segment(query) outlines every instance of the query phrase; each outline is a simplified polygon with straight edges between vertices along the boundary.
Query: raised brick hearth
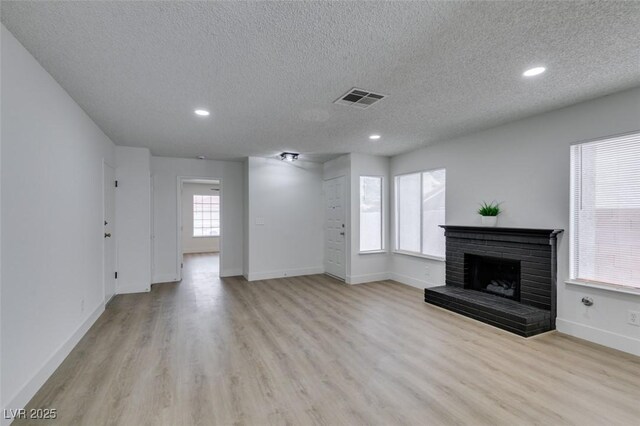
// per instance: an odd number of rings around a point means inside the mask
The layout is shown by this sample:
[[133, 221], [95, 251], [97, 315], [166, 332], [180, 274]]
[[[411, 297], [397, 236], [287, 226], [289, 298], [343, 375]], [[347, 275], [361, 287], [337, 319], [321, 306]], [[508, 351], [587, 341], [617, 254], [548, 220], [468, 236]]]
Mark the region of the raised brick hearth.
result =
[[526, 337], [541, 333], [555, 328], [556, 306], [556, 236], [563, 230], [459, 226], [444, 226], [446, 239], [446, 286], [425, 289], [425, 301]]

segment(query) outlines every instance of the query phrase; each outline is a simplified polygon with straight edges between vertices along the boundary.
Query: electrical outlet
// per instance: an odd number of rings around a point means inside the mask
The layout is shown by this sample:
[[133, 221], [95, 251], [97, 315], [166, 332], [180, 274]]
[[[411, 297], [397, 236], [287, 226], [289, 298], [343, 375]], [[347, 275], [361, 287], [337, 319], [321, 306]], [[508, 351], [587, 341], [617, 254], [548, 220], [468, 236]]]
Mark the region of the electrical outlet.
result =
[[639, 326], [640, 326], [640, 311], [636, 311], [630, 310], [628, 312], [628, 323], [632, 325]]

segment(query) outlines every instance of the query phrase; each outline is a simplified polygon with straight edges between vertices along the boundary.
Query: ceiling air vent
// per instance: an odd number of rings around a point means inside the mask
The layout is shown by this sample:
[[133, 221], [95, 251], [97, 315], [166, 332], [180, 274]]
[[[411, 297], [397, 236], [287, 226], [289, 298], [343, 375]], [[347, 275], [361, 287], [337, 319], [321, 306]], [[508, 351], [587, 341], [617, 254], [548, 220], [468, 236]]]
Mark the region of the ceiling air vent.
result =
[[372, 105], [383, 99], [386, 95], [379, 94], [366, 91], [361, 89], [353, 88], [345, 94], [336, 100], [334, 103], [344, 105], [351, 106], [363, 109], [367, 108]]

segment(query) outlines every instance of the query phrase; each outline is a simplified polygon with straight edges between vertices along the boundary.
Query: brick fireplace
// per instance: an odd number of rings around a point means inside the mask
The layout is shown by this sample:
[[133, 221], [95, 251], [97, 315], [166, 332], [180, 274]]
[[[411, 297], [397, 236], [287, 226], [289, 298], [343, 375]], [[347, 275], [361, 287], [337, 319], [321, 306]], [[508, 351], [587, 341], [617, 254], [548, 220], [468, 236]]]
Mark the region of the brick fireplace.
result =
[[446, 285], [425, 289], [425, 302], [436, 305], [526, 337], [555, 329], [556, 307], [556, 239], [563, 230], [460, 226], [444, 225], [446, 240]]

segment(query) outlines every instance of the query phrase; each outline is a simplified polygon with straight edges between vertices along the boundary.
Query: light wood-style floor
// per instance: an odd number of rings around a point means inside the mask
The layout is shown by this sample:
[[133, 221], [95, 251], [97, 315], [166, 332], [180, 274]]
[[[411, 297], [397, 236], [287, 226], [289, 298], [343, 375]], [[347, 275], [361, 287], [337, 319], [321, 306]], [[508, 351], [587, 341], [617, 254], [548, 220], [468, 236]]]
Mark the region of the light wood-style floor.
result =
[[247, 283], [243, 278], [218, 279], [216, 260], [212, 255], [187, 256], [183, 282], [155, 285], [148, 294], [117, 296], [94, 326], [29, 404], [29, 408], [55, 407], [60, 415], [55, 422], [38, 421], [33, 424], [90, 425], [251, 425], [281, 424], [300, 425], [436, 425], [440, 424], [499, 425], [587, 425], [640, 424], [640, 359], [552, 332], [528, 340], [423, 303], [421, 291], [389, 281], [351, 287], [321, 275]]

